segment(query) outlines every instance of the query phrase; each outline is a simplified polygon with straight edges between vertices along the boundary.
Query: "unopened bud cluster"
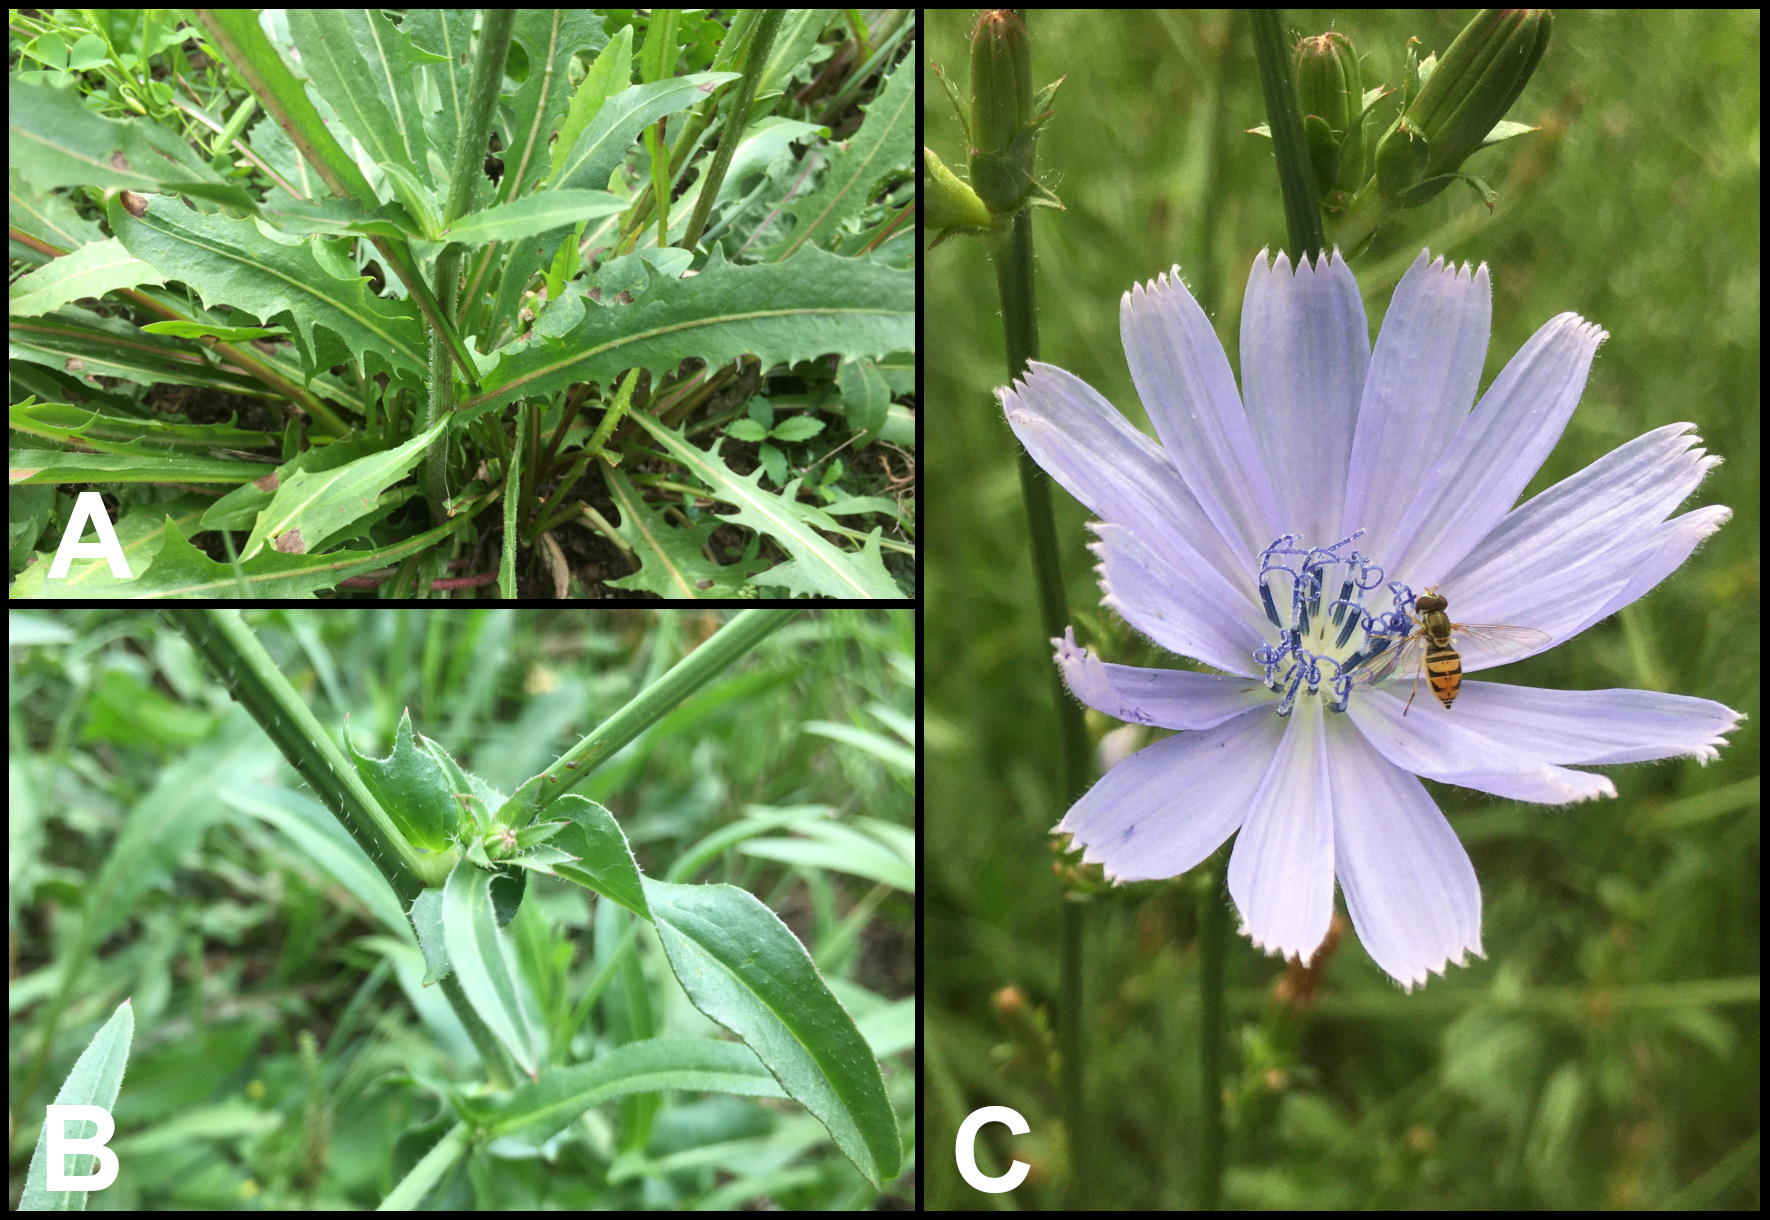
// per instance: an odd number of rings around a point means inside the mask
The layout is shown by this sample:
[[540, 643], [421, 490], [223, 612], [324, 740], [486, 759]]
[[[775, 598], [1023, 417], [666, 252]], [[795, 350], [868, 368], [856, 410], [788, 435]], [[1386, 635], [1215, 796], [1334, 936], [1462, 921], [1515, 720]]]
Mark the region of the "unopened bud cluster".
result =
[[1475, 189], [1491, 207], [1496, 193], [1484, 182], [1461, 169], [1471, 154], [1536, 129], [1505, 119], [1542, 59], [1552, 31], [1552, 15], [1546, 10], [1483, 10], [1458, 34], [1442, 57], [1409, 58], [1399, 115], [1379, 137], [1366, 130], [1371, 107], [1390, 91], [1380, 87], [1364, 90], [1358, 55], [1348, 37], [1336, 32], [1302, 38], [1293, 49], [1293, 64], [1307, 147], [1323, 212], [1334, 224], [1329, 234], [1347, 252], [1358, 250], [1398, 210], [1420, 206], [1460, 179]]

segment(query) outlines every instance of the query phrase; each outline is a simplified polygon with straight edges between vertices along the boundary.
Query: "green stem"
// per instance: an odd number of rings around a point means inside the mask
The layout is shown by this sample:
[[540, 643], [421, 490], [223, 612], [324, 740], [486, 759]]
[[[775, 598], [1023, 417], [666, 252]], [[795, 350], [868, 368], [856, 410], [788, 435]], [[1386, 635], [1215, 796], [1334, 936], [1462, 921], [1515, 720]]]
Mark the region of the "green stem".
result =
[[1199, 898], [1200, 1006], [1200, 1064], [1197, 1131], [1198, 1163], [1197, 1209], [1214, 1212], [1220, 1199], [1224, 1156], [1223, 1087], [1224, 1059], [1222, 1044], [1225, 1014], [1225, 971], [1230, 904], [1226, 890], [1226, 869], [1221, 854], [1205, 869]]
[[750, 609], [741, 612], [698, 648], [587, 735], [553, 765], [524, 783], [499, 812], [496, 820], [502, 825], [523, 826], [549, 803], [578, 784], [633, 739], [797, 614], [797, 609]]
[[[433, 327], [430, 342], [429, 377], [429, 397], [424, 424], [426, 431], [453, 411], [455, 403], [454, 371], [440, 332]], [[432, 526], [439, 526], [447, 520], [447, 495], [446, 476], [449, 435], [446, 429], [430, 445], [426, 453], [425, 490]], [[450, 313], [462, 249], [452, 242], [437, 258], [435, 266], [439, 304], [444, 315]]]
[[[1086, 1013], [1083, 962], [1086, 905], [1076, 896], [1065, 896], [1063, 918], [1064, 976], [1075, 984], [1064, 990], [1061, 1039], [1064, 1060], [1061, 1084], [1064, 1124], [1069, 1146], [1069, 1205], [1073, 1208], [1084, 1205], [1084, 1175], [1088, 1164], [1084, 1053]], [[1007, 237], [992, 243], [1002, 310], [1009, 382], [1024, 376], [1028, 361], [1039, 355], [1030, 208], [1017, 212]], [[1048, 477], [1021, 447], [1019, 471], [1041, 613], [1041, 639], [1063, 636], [1067, 615]], [[1060, 797], [1064, 808], [1081, 796], [1087, 782], [1088, 750], [1081, 705], [1065, 691], [1058, 668], [1051, 664], [1052, 695], [1059, 722]]]
[[[768, 56], [784, 15], [783, 9], [766, 9], [758, 23], [746, 57], [744, 73], [738, 84], [736, 95], [726, 116], [719, 146], [700, 192], [687, 229], [680, 244], [683, 249], [694, 250], [700, 239], [708, 215], [744, 132], [761, 76], [767, 65]], [[658, 207], [667, 213], [667, 201], [660, 198]]]
[[1279, 10], [1250, 10], [1249, 18], [1276, 160], [1289, 240], [1289, 251], [1293, 265], [1325, 253], [1326, 243], [1313, 169], [1304, 140], [1302, 115], [1294, 78], [1290, 51]]
[[[480, 35], [464, 124], [442, 216], [445, 229], [469, 209], [483, 162], [514, 25], [514, 9], [482, 9]], [[452, 326], [463, 248], [451, 242], [436, 258], [433, 309], [430, 358], [430, 396], [425, 423], [426, 430], [454, 409], [455, 399], [451, 359], [460, 364], [468, 384], [477, 386], [477, 375]], [[446, 521], [448, 435], [446, 431], [432, 442], [426, 456], [425, 491], [433, 527]]]
[[407, 907], [425, 885], [441, 885], [460, 853], [456, 848], [444, 853], [421, 853], [407, 842], [365, 786], [353, 767], [234, 609], [168, 609], [162, 612], [190, 641], [207, 664], [265, 731], [290, 763], [362, 847]]

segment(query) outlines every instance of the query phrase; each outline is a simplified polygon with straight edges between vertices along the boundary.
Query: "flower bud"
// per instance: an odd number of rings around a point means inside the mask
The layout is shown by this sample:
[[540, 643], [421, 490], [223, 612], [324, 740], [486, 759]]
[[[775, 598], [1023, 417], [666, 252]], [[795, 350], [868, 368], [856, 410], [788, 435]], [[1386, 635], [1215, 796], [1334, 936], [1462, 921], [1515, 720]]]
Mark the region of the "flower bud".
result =
[[[1396, 125], [1384, 138], [1376, 154], [1384, 191], [1408, 205], [1423, 202], [1446, 184], [1432, 181], [1458, 171], [1467, 157], [1478, 149], [1529, 130], [1517, 124], [1502, 124], [1505, 115], [1524, 89], [1547, 47], [1553, 22], [1547, 10], [1483, 10], [1462, 30], [1441, 59], [1419, 65], [1419, 88]], [[1414, 144], [1424, 143], [1424, 159]]]
[[1308, 145], [1319, 192], [1329, 209], [1342, 204], [1363, 182], [1365, 175], [1364, 104], [1362, 82], [1357, 55], [1348, 38], [1336, 32], [1301, 39], [1294, 48], [1293, 60]]
[[515, 853], [518, 846], [517, 832], [511, 828], [499, 826], [493, 829], [482, 841], [488, 858], [492, 860], [502, 860]]
[[1034, 148], [1037, 130], [1033, 107], [1029, 47], [1025, 25], [1009, 10], [985, 10], [974, 27], [971, 52], [970, 173], [973, 190], [993, 212], [1008, 212], [1019, 206], [1032, 181]]
[[1411, 206], [1415, 206], [1438, 194], [1452, 180], [1447, 178], [1422, 186], [1429, 157], [1428, 142], [1404, 116], [1378, 146], [1376, 160], [1378, 183], [1384, 193]]

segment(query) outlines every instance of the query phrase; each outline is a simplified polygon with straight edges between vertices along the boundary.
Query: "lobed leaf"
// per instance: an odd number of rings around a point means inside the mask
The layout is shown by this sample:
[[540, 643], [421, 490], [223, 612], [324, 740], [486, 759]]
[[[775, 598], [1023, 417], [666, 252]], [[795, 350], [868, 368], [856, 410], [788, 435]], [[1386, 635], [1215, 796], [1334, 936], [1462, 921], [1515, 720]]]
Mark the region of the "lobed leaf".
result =
[[[177, 202], [155, 196], [138, 219], [112, 198], [106, 212], [113, 231], [129, 252], [185, 282], [213, 306], [228, 305], [248, 311], [265, 323], [286, 313], [310, 369], [321, 368], [358, 354], [395, 372], [423, 375], [427, 368], [426, 341], [416, 308], [411, 303], [384, 301], [367, 291], [368, 277], [338, 278], [304, 241], [290, 246], [268, 238], [253, 221], [203, 215]], [[316, 340], [317, 327], [332, 332], [336, 340]]]
[[835, 352], [845, 357], [882, 356], [914, 346], [914, 277], [871, 260], [845, 259], [809, 246], [787, 261], [769, 265], [733, 265], [716, 248], [701, 275], [676, 281], [653, 275], [650, 288], [631, 305], [620, 309], [588, 309], [576, 327], [562, 338], [540, 336], [502, 348], [498, 366], [481, 378], [482, 392], [457, 404], [466, 421], [518, 397], [551, 393], [580, 381], [612, 382], [618, 373], [634, 367], [648, 368], [656, 377], [672, 371], [686, 358], [700, 358], [712, 369], [753, 353], [765, 367]]
[[700, 524], [682, 528], [668, 522], [662, 509], [650, 509], [625, 477], [605, 462], [602, 473], [621, 519], [616, 529], [642, 564], [640, 572], [608, 582], [612, 587], [651, 591], [668, 600], [694, 600], [736, 597], [756, 573], [768, 567], [768, 560], [748, 559], [725, 565], [706, 558], [711, 534], [725, 522], [711, 515]]
[[766, 262], [787, 257], [807, 243], [824, 242], [835, 236], [841, 223], [861, 212], [870, 202], [877, 186], [890, 175], [901, 174], [910, 162], [914, 145], [914, 67], [899, 65], [872, 102], [863, 107], [867, 117], [857, 132], [833, 150], [816, 190], [782, 210], [797, 221], [789, 237], [761, 254]]
[[749, 526], [773, 537], [795, 558], [759, 574], [758, 583], [781, 585], [796, 593], [852, 598], [898, 598], [903, 595], [883, 564], [879, 547], [879, 531], [875, 531], [858, 555], [842, 550], [822, 537], [814, 527], [830, 528], [835, 524], [820, 510], [797, 501], [797, 480], [777, 495], [761, 489], [762, 468], [745, 477], [730, 469], [715, 450], [702, 451], [689, 442], [682, 432], [671, 430], [644, 413], [634, 417], [672, 456], [709, 487], [712, 497], [737, 505], [740, 511], [724, 519]]

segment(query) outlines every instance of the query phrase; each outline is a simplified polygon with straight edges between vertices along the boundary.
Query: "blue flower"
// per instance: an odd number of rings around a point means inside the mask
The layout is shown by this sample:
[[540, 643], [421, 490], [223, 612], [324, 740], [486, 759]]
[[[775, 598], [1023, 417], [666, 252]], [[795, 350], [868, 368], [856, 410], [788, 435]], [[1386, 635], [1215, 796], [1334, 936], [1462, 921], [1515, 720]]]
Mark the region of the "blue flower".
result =
[[1720, 505], [1672, 516], [1714, 464], [1687, 423], [1650, 431], [1526, 502], [1515, 504], [1576, 408], [1604, 331], [1569, 312], [1547, 321], [1475, 402], [1491, 326], [1489, 273], [1419, 257], [1401, 280], [1373, 350], [1357, 284], [1339, 254], [1300, 267], [1261, 254], [1250, 273], [1242, 317], [1242, 391], [1205, 314], [1175, 273], [1134, 289], [1121, 299], [1121, 334], [1131, 373], [1160, 442], [1150, 440], [1080, 378], [1041, 362], [999, 396], [1011, 427], [1038, 463], [1094, 514], [1103, 601], [1158, 645], [1223, 672], [1151, 670], [1106, 664], [1066, 637], [1052, 642], [1069, 689], [1086, 704], [1129, 722], [1181, 730], [1115, 765], [1057, 825], [1115, 880], [1163, 878], [1191, 869], [1236, 833], [1227, 881], [1246, 933], [1264, 950], [1309, 961], [1328, 933], [1337, 879], [1363, 947], [1406, 988], [1481, 950], [1479, 885], [1467, 854], [1417, 776], [1545, 805], [1616, 795], [1607, 776], [1575, 768], [1687, 755], [1712, 759], [1739, 715], [1712, 701], [1645, 690], [1559, 691], [1460, 679], [1565, 641], [1648, 592], [1732, 514]]

